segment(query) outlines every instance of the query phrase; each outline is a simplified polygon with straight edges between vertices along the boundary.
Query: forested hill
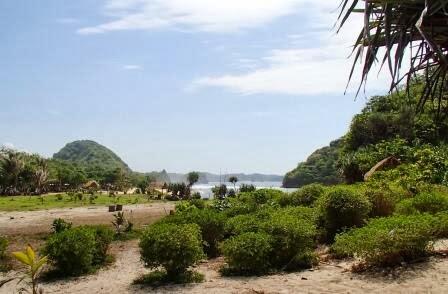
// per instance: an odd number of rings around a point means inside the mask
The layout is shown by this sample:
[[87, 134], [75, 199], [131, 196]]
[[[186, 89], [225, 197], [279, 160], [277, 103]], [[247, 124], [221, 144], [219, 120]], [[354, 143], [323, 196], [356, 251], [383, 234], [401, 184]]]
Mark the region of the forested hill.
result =
[[[404, 89], [389, 95], [371, 97], [362, 111], [353, 117], [349, 130], [341, 139], [331, 143], [330, 146], [315, 151], [304, 163], [300, 163], [297, 168], [286, 174], [284, 181], [284, 187], [298, 187], [314, 182], [326, 184], [330, 184], [343, 179], [348, 183], [363, 181], [365, 175], [374, 166], [381, 161], [389, 157], [393, 157], [401, 162], [403, 168], [408, 165], [408, 173], [412, 177], [424, 170], [426, 174], [433, 176], [432, 183], [439, 183], [444, 179], [448, 183], [448, 160], [444, 160], [448, 153], [448, 115], [439, 115], [439, 109], [448, 112], [446, 104], [436, 104], [428, 103], [420, 110], [416, 111], [424, 88], [425, 76], [419, 76], [412, 81], [409, 91]], [[433, 164], [438, 167], [433, 170], [429, 167]], [[419, 166], [421, 164], [421, 169], [411, 170]], [[445, 173], [445, 161], [447, 168], [446, 176]], [[434, 158], [432, 163], [427, 161]], [[441, 89], [438, 85], [435, 90]]]
[[90, 140], [81, 140], [69, 143], [53, 156], [54, 159], [67, 161], [78, 164], [81, 166], [98, 167], [104, 170], [114, 170], [119, 168], [130, 173], [131, 170], [127, 164], [118, 156], [112, 151], [106, 147]]
[[295, 169], [286, 174], [283, 180], [283, 186], [287, 188], [298, 187], [317, 182], [325, 184], [334, 184], [342, 182], [342, 178], [337, 169], [337, 164], [341, 143], [341, 139], [329, 143], [330, 145], [316, 150], [309, 156], [305, 162], [300, 162]]

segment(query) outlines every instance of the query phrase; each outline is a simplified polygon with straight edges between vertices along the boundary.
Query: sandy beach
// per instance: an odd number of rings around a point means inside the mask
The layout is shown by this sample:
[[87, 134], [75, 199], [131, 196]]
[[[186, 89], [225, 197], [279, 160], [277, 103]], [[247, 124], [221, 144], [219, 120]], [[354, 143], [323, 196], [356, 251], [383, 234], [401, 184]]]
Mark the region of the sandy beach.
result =
[[[199, 294], [226, 293], [339, 293], [445, 293], [448, 286], [448, 259], [440, 257], [431, 257], [428, 261], [404, 266], [389, 272], [357, 274], [349, 272], [353, 261], [331, 261], [327, 263], [322, 263], [314, 269], [295, 273], [289, 273], [260, 277], [221, 277], [218, 270], [223, 261], [221, 258], [205, 262], [198, 266], [197, 270], [205, 275], [205, 282], [186, 286], [170, 286], [155, 289], [132, 284], [132, 280], [149, 271], [141, 264], [137, 240], [113, 244], [111, 252], [116, 255], [116, 262], [110, 266], [93, 275], [42, 284], [46, 293], [107, 293], [111, 294], [128, 293], [195, 293]], [[0, 293], [13, 293], [17, 283], [11, 282], [1, 289]], [[448, 248], [448, 241], [438, 244], [439, 249]], [[16, 272], [11, 272], [4, 277], [14, 276]]]

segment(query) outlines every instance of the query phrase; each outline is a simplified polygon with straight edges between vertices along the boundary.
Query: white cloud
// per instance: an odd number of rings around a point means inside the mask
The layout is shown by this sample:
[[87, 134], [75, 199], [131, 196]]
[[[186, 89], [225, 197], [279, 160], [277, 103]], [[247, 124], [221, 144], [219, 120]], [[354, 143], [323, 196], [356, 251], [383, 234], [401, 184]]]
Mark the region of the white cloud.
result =
[[205, 0], [107, 0], [104, 10], [106, 15], [110, 16], [113, 20], [105, 23], [89, 27], [85, 27], [78, 30], [79, 34], [95, 34], [113, 31], [134, 30], [148, 30], [166, 27], [179, 27], [183, 29], [188, 29], [211, 32], [232, 32], [264, 25], [280, 17], [296, 13], [300, 9], [308, 9], [307, 7], [316, 3], [320, 3], [320, 7], [329, 8], [334, 8], [338, 5], [328, 0], [230, 0], [223, 1]]
[[130, 64], [128, 65], [124, 65], [123, 68], [125, 70], [141, 70], [144, 68], [140, 65]]
[[[335, 31], [331, 29], [337, 16], [334, 14], [322, 13], [326, 10], [319, 5], [314, 7], [314, 11], [320, 11], [315, 18], [321, 20], [318, 31], [305, 28], [302, 33], [289, 36], [285, 42], [290, 44], [287, 48], [269, 50], [265, 55], [257, 60], [251, 59], [253, 64], [260, 65], [243, 73], [231, 73], [215, 76], [205, 76], [194, 81], [188, 88], [193, 89], [204, 87], [217, 87], [226, 88], [243, 95], [260, 94], [312, 95], [325, 94], [344, 94], [353, 60], [346, 58], [351, 54], [352, 45], [362, 26], [362, 19], [352, 19], [346, 26], [340, 34], [336, 35]], [[385, 71], [377, 76], [374, 68], [370, 75], [367, 89], [371, 92], [386, 92], [390, 83], [389, 76]], [[355, 72], [347, 92], [352, 93], [358, 89], [360, 78], [359, 70]], [[314, 24], [307, 24], [315, 28]]]

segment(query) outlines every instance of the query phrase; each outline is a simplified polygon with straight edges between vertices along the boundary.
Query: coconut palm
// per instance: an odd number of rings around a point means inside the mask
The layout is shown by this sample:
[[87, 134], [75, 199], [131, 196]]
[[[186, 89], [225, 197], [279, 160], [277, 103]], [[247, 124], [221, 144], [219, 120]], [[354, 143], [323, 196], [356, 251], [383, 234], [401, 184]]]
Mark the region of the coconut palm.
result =
[[230, 176], [229, 178], [229, 182], [233, 184], [234, 188], [235, 193], [236, 191], [236, 183], [238, 182], [238, 178], [235, 176]]
[[21, 157], [19, 153], [12, 150], [2, 150], [3, 155], [0, 159], [0, 173], [4, 183], [5, 187], [9, 192], [16, 193], [18, 192], [19, 176], [22, 171], [23, 171], [24, 167], [24, 162]]
[[44, 188], [48, 181], [49, 172], [48, 170], [48, 166], [45, 160], [41, 158], [37, 158], [37, 167], [34, 171], [33, 178], [34, 178], [35, 190], [36, 194], [41, 195], [44, 189]]
[[[391, 91], [396, 88], [404, 80], [408, 86], [417, 73], [423, 72], [425, 76], [425, 86], [416, 110], [422, 111], [425, 104], [432, 102], [437, 114], [448, 114], [447, 92], [448, 48], [448, 27], [446, 23], [447, 18], [448, 4], [447, 0], [350, 0], [342, 0], [339, 19], [339, 28], [343, 26], [353, 13], [362, 13], [364, 17], [364, 24], [353, 48], [355, 59], [350, 75], [351, 80], [356, 63], [362, 59], [362, 67], [360, 88], [365, 83], [374, 63], [379, 60], [382, 66], [386, 63], [391, 75]], [[403, 61], [411, 67], [402, 74], [399, 73], [403, 62]], [[410, 49], [410, 61], [404, 61], [405, 52]]]

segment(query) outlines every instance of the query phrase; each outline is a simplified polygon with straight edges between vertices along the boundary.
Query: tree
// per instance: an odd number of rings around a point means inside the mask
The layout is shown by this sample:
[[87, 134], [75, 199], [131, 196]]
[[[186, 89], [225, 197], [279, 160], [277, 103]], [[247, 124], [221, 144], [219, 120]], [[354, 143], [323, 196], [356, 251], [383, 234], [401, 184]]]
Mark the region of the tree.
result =
[[0, 173], [2, 176], [4, 184], [4, 189], [8, 191], [5, 191], [10, 194], [15, 194], [19, 193], [18, 185], [19, 183], [19, 177], [24, 168], [24, 162], [20, 153], [13, 150], [7, 149], [1, 149]]
[[233, 184], [234, 186], [234, 190], [236, 193], [236, 183], [238, 182], [238, 178], [236, 176], [232, 176], [230, 177], [229, 178], [229, 182]]
[[[379, 1], [367, 0], [363, 1], [355, 0], [343, 0], [341, 6], [339, 30], [344, 25], [352, 13], [364, 13], [364, 24], [354, 46], [355, 60], [348, 80], [352, 78], [354, 68], [359, 61], [363, 60], [360, 85], [358, 91], [366, 81], [373, 65], [377, 60], [381, 60], [382, 65], [386, 63], [391, 75], [391, 91], [397, 87], [402, 80], [406, 80], [408, 86], [415, 75], [420, 72], [425, 72], [424, 88], [417, 106], [417, 111], [422, 111], [425, 104], [434, 104], [437, 110], [437, 115], [448, 114], [448, 82], [447, 78], [448, 66], [448, 28], [445, 21], [448, 4], [446, 0], [435, 0], [431, 1], [423, 0], [387, 0]], [[400, 73], [402, 63], [409, 48], [410, 66], [404, 74]], [[384, 56], [377, 56], [380, 52], [384, 52]]]
[[198, 182], [200, 176], [198, 172], [193, 172], [195, 171], [188, 173], [187, 178], [188, 184], [189, 182], [189, 187], [191, 187], [196, 183]]

